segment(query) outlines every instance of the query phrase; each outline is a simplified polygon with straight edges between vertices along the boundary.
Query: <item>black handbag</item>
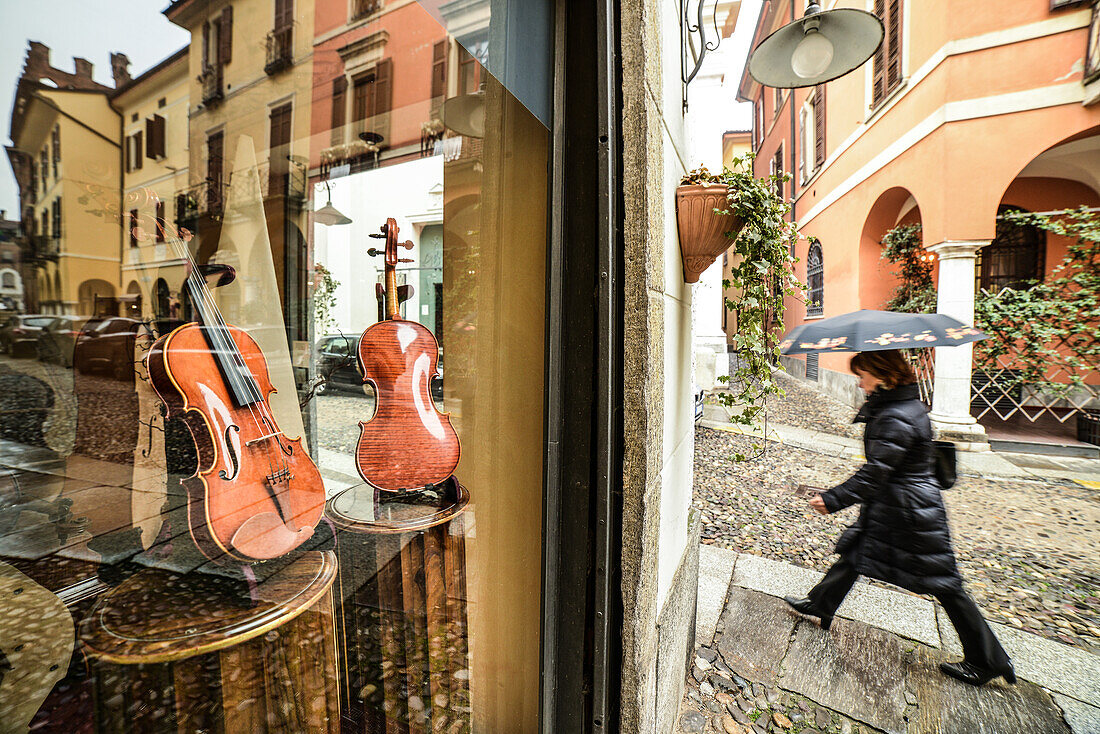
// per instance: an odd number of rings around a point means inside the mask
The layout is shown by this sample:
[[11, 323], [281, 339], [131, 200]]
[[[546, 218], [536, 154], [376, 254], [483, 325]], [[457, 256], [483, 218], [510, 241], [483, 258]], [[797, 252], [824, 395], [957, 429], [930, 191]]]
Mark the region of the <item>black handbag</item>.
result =
[[933, 456], [934, 462], [934, 474], [942, 489], [951, 488], [957, 481], [957, 448], [953, 442], [947, 441], [935, 440]]

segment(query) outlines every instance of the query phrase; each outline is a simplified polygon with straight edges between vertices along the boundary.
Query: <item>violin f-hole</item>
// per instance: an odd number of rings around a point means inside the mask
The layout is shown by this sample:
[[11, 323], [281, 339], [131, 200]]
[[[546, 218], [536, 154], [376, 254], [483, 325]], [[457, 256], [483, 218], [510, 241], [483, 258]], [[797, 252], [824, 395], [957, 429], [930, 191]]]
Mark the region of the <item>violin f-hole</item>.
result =
[[226, 452], [232, 463], [233, 468], [232, 474], [228, 475], [224, 470], [219, 470], [219, 477], [223, 480], [233, 480], [239, 473], [240, 463], [233, 446], [229, 433], [233, 430], [239, 433], [240, 429], [236, 424], [231, 424], [226, 427], [224, 434]]

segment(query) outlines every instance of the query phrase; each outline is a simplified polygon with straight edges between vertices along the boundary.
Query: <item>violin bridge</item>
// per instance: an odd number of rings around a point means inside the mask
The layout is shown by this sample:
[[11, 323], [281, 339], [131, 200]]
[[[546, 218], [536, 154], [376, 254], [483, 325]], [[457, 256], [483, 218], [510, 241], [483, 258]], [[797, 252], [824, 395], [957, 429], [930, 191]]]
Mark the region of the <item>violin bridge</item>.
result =
[[277, 484], [283, 482], [288, 482], [293, 478], [288, 468], [284, 468], [267, 475], [266, 478], [270, 484]]

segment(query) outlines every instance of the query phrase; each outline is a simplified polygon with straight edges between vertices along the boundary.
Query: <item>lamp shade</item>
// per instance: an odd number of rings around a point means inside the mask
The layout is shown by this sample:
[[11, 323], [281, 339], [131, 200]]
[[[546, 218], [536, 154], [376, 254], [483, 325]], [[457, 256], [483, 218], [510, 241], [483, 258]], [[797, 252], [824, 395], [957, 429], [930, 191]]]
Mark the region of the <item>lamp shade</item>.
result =
[[475, 93], [457, 96], [444, 101], [441, 108], [442, 123], [448, 128], [461, 135], [477, 138], [483, 138], [485, 131], [485, 113], [484, 92], [480, 91]]
[[879, 47], [884, 37], [884, 27], [882, 21], [872, 13], [855, 9], [843, 8], [828, 11], [812, 13], [779, 29], [763, 40], [751, 54], [748, 65], [749, 74], [760, 84], [775, 88], [796, 88], [813, 86], [841, 77], [865, 63]]
[[334, 207], [329, 200], [327, 204], [314, 212], [314, 221], [326, 226], [351, 224], [353, 221]]

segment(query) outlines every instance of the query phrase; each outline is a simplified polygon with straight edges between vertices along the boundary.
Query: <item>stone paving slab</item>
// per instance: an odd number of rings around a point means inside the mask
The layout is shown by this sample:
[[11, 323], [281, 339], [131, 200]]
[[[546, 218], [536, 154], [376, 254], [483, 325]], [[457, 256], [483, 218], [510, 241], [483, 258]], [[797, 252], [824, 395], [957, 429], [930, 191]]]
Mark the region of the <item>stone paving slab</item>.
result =
[[[1093, 706], [1100, 706], [1100, 657], [1086, 651], [996, 623], [991, 623], [992, 629], [1011, 658], [1018, 677], [1025, 678], [1053, 691], [1061, 693]], [[939, 611], [938, 622], [944, 649], [956, 658], [963, 653], [957, 636], [945, 613]]]
[[[940, 635], [937, 627], [934, 603], [924, 598], [858, 582], [838, 610], [838, 615], [866, 623], [934, 647], [940, 647]], [[736, 585], [780, 597], [790, 595], [802, 597], [822, 578], [823, 574], [779, 561], [746, 554], [741, 554], [732, 583]]]
[[696, 644], [709, 646], [714, 638], [717, 626], [725, 601], [738, 555], [735, 551], [714, 546], [702, 544], [699, 553], [699, 585], [696, 615]]
[[1048, 693], [1036, 685], [1023, 681], [1014, 686], [1007, 685], [999, 679], [979, 688], [958, 681], [943, 674], [937, 667], [943, 659], [942, 653], [925, 648], [919, 648], [914, 662], [906, 670], [906, 687], [916, 700], [916, 710], [910, 712], [911, 728], [915, 723], [915, 731], [943, 734], [1070, 734], [1071, 730], [1064, 722], [1059, 708]]
[[1052, 697], [1054, 701], [1062, 710], [1065, 719], [1074, 734], [1100, 734], [1100, 707], [1093, 706], [1076, 700], [1058, 693], [1053, 693]]
[[735, 673], [749, 680], [772, 686], [778, 677], [781, 663], [785, 656], [792, 631], [797, 621], [782, 601], [762, 593], [732, 586], [721, 620], [717, 648], [727, 666]]
[[820, 704], [891, 734], [906, 734], [905, 712], [907, 706], [904, 683], [904, 654], [903, 641], [888, 632], [854, 621], [837, 621], [827, 633], [814, 624], [803, 620], [797, 625], [790, 649], [783, 663], [779, 687], [803, 695]]

